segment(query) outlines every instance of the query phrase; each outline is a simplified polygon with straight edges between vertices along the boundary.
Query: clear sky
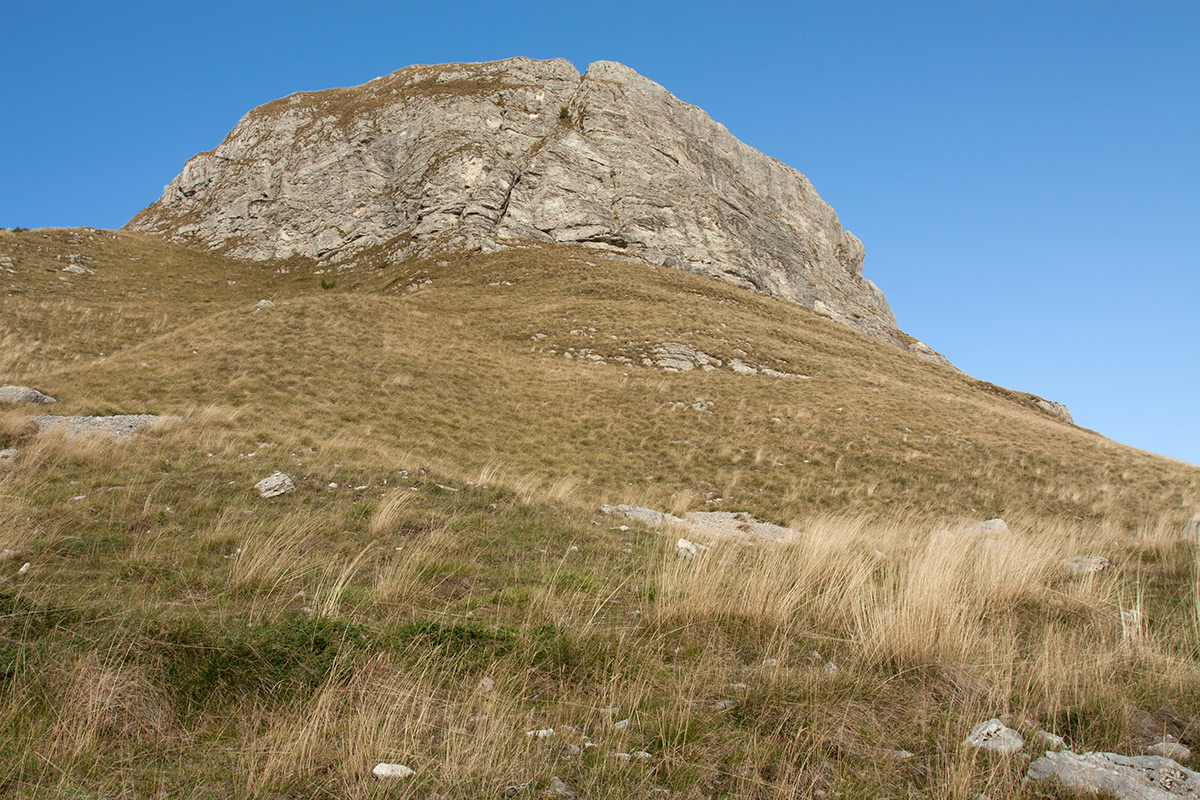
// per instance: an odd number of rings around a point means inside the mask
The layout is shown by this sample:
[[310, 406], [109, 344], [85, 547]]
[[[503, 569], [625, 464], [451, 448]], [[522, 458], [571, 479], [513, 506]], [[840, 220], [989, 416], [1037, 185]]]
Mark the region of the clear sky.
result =
[[294, 91], [354, 85], [414, 63], [565, 57], [582, 69], [594, 59], [619, 60], [703, 109], [747, 143], [805, 173], [867, 249], [864, 274], [882, 287], [903, 329], [928, 342], [971, 375], [1068, 404], [1079, 424], [1136, 447], [1200, 464], [1200, 2], [1021, 0], [754, 2], [350, 2], [113, 2], [6, 3], [0, 62], [0, 226], [120, 226], [156, 197], [192, 154], [214, 147], [247, 109]]

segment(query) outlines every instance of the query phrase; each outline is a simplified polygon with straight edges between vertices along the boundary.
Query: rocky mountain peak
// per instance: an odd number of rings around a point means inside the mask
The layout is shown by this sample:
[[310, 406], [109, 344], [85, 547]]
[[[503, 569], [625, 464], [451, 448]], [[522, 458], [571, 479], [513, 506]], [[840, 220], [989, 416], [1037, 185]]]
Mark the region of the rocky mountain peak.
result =
[[192, 157], [159, 198], [127, 225], [253, 260], [305, 257], [331, 263], [345, 262], [368, 248], [384, 248], [387, 257], [399, 259], [433, 246], [489, 249], [531, 240], [557, 241], [618, 252], [653, 263], [709, 275], [807, 306], [868, 334], [937, 361], [945, 359], [899, 331], [882, 292], [862, 275], [863, 248], [802, 174], [742, 143], [708, 115], [622, 64], [598, 60], [581, 75], [569, 61], [515, 58], [497, 62], [408, 67], [357, 87], [294, 94], [249, 111], [216, 149]]

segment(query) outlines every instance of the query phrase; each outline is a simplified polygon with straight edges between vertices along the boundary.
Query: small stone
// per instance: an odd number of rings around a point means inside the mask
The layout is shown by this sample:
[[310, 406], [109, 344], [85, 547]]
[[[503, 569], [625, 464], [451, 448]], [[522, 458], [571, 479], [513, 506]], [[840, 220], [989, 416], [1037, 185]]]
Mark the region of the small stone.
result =
[[613, 716], [619, 713], [619, 707], [614, 706], [610, 706], [599, 709], [599, 713], [606, 716]]
[[717, 711], [722, 711], [733, 707], [737, 705], [736, 701], [727, 699], [723, 699], [712, 705], [712, 710]]
[[277, 471], [258, 482], [255, 486], [262, 498], [271, 498], [294, 491], [296, 488], [291, 478], [283, 472]]
[[0, 550], [0, 562], [4, 562], [15, 558], [21, 555], [21, 551], [17, 549], [12, 549], [4, 548]]
[[893, 761], [904, 761], [913, 758], [914, 754], [910, 751], [899, 749], [894, 750], [885, 750], [880, 753], [881, 759]]
[[779, 666], [779, 660], [776, 658], [768, 658], [763, 660], [762, 665], [763, 668], [773, 668]]
[[1147, 753], [1153, 755], [1171, 759], [1178, 762], [1182, 762], [1188, 760], [1191, 756], [1191, 752], [1189, 748], [1184, 745], [1174, 741], [1164, 740], [1153, 745], [1147, 748]]
[[974, 727], [964, 741], [965, 745], [981, 750], [1006, 754], [1016, 753], [1023, 748], [1024, 740], [1016, 730], [1007, 727], [1001, 723], [999, 719], [994, 718], [983, 722]]
[[256, 309], [273, 308], [275, 307], [275, 303], [268, 299], [260, 299], [255, 307]]
[[653, 758], [652, 754], [646, 751], [635, 751], [629, 754], [633, 758], [645, 761]]
[[1200, 541], [1200, 516], [1196, 516], [1185, 524], [1181, 532], [1180, 538], [1185, 541]]
[[623, 730], [627, 728], [630, 724], [630, 720], [631, 719], [627, 718], [614, 723], [613, 728], [617, 730]]
[[540, 740], [551, 738], [555, 735], [554, 729], [550, 728], [546, 729], [532, 730], [526, 732], [527, 737]]
[[631, 759], [631, 755], [628, 753], [615, 753], [611, 756], [620, 761], [625, 762], [629, 762]]
[[31, 562], [26, 562], [18, 569], [17, 574], [22, 575], [26, 574], [29, 570], [31, 566]]
[[495, 681], [490, 677], [485, 677], [480, 680], [479, 686], [482, 691], [487, 692], [491, 692], [495, 686]]
[[1051, 750], [1060, 750], [1065, 749], [1066, 745], [1063, 737], [1057, 735], [1046, 731], [1038, 731], [1034, 737], [1041, 745]]
[[4, 449], [0, 449], [0, 461], [9, 461], [15, 458], [19, 451], [14, 448], [6, 448]]
[[829, 677], [834, 677], [838, 675], [841, 669], [833, 662], [828, 662], [823, 665], [822, 670], [823, 674]]
[[373, 776], [379, 779], [391, 778], [402, 779], [410, 777], [416, 773], [406, 765], [380, 762], [372, 770]]
[[556, 796], [561, 797], [572, 797], [576, 796], [576, 792], [565, 782], [556, 776], [551, 778], [550, 787], [551, 792]]
[[55, 403], [56, 399], [28, 387], [11, 385], [0, 386], [0, 403], [50, 404]]
[[1008, 536], [1011, 532], [1004, 520], [995, 518], [975, 524], [968, 529], [968, 532], [984, 536], [994, 537], [1001, 536]]
[[1062, 560], [1061, 565], [1075, 575], [1085, 575], [1098, 572], [1111, 566], [1111, 564], [1107, 558], [1100, 556], [1073, 556]]
[[695, 544], [683, 538], [679, 538], [676, 544], [675, 551], [676, 555], [689, 559], [694, 559], [698, 552]]

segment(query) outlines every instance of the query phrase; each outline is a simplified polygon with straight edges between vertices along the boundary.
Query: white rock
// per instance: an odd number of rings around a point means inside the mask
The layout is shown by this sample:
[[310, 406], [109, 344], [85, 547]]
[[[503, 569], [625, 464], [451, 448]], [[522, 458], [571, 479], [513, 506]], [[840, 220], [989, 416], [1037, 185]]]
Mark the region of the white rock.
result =
[[730, 362], [730, 367], [735, 373], [745, 375], [756, 375], [758, 370], [754, 367], [746, 364], [739, 359], [733, 358]]
[[1181, 532], [1181, 539], [1188, 541], [1200, 541], [1200, 516], [1197, 516], [1185, 524]]
[[550, 738], [554, 736], [555, 732], [553, 728], [532, 730], [526, 732], [526, 736], [530, 738], [541, 740]]
[[55, 398], [51, 397], [29, 387], [10, 385], [0, 386], [0, 403], [52, 404], [56, 402]]
[[1191, 750], [1182, 744], [1174, 741], [1165, 740], [1148, 747], [1146, 752], [1152, 755], [1168, 758], [1180, 762], [1188, 760], [1191, 756]]
[[19, 450], [14, 448], [7, 448], [3, 449], [0, 449], [0, 461], [9, 461], [14, 459], [19, 452]]
[[1038, 731], [1034, 737], [1039, 743], [1048, 749], [1053, 750], [1061, 750], [1065, 748], [1065, 741], [1061, 736], [1045, 731]]
[[1173, 760], [1153, 755], [1132, 757], [1103, 752], [1076, 753], [1064, 751], [1046, 753], [1032, 763], [1025, 777], [1030, 781], [1057, 781], [1068, 788], [1093, 793], [1104, 793], [1122, 800], [1173, 800], [1177, 798], [1194, 798], [1200, 796], [1200, 774], [1184, 767]]
[[644, 751], [634, 751], [629, 755], [633, 758], [645, 761], [653, 758], [652, 754], [648, 752]]
[[621, 720], [614, 723], [613, 728], [617, 730], [622, 730], [627, 728], [630, 724], [630, 719], [626, 718]]
[[31, 562], [26, 562], [18, 569], [17, 574], [22, 575], [26, 574], [29, 570], [31, 566]]
[[259, 481], [255, 486], [255, 488], [263, 498], [270, 498], [291, 492], [295, 490], [295, 486], [291, 478], [281, 471], [276, 471], [269, 476]]
[[1024, 745], [1024, 741], [1019, 732], [1002, 724], [999, 719], [993, 718], [979, 724], [973, 728], [963, 743], [976, 749], [1005, 754], [1010, 754], [1020, 751]]
[[389, 778], [402, 779], [410, 777], [416, 772], [405, 765], [381, 762], [372, 769], [372, 775], [379, 779]]
[[1107, 558], [1100, 556], [1075, 556], [1063, 559], [1061, 563], [1064, 568], [1076, 575], [1084, 575], [1098, 572], [1111, 566], [1111, 564]]
[[693, 543], [683, 538], [679, 538], [676, 544], [675, 549], [676, 555], [684, 557], [688, 559], [694, 559], [697, 554], [697, 546]]
[[487, 692], [491, 692], [495, 686], [495, 681], [490, 677], [485, 677], [480, 680], [479, 686], [482, 691]]
[[275, 303], [268, 299], [260, 299], [255, 307], [256, 309], [273, 308], [275, 307]]
[[990, 537], [1003, 536], [1008, 536], [1011, 532], [1004, 520], [998, 518], [994, 518], [975, 524], [968, 529], [968, 532]]
[[838, 675], [840, 671], [839, 667], [834, 662], [828, 662], [823, 665], [822, 670], [823, 674], [829, 677], [834, 677]]

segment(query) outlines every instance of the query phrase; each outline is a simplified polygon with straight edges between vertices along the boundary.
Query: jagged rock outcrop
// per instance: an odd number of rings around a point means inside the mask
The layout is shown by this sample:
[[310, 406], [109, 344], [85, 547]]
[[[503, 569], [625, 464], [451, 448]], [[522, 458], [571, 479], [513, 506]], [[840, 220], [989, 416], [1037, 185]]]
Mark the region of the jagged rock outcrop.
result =
[[385, 258], [400, 258], [431, 241], [490, 249], [507, 239], [552, 240], [619, 251], [654, 263], [710, 275], [816, 309], [841, 322], [936, 361], [945, 359], [899, 331], [882, 292], [861, 274], [864, 250], [802, 174], [740, 142], [712, 118], [620, 63], [594, 62], [581, 76], [569, 61], [516, 58], [492, 63], [409, 67], [358, 87], [290, 95], [250, 111], [216, 149], [193, 157], [155, 202], [127, 225], [256, 260], [302, 256], [336, 263], [383, 244]]

